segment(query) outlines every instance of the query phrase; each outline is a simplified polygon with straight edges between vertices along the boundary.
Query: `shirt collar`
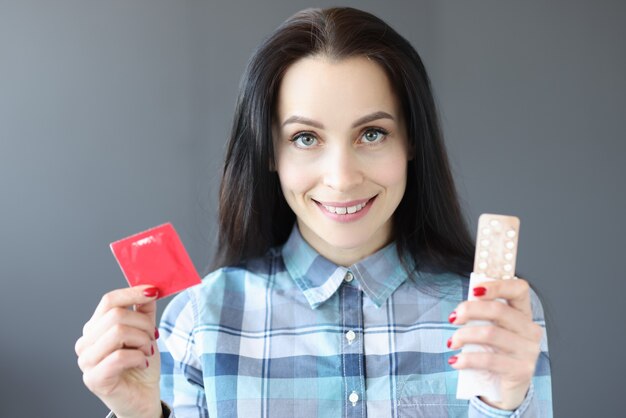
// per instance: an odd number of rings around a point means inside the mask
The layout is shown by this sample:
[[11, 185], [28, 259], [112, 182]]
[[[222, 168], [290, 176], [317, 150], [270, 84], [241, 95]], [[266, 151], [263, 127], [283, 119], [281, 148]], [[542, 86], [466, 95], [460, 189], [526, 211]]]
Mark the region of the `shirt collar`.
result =
[[296, 222], [291, 233], [282, 250], [283, 259], [287, 270], [303, 293], [312, 308], [315, 309], [331, 297], [337, 290], [346, 276], [347, 272], [351, 272], [362, 289], [378, 308], [382, 306], [388, 298], [407, 278], [408, 274], [400, 262], [395, 243], [393, 242], [367, 257], [348, 267], [338, 266], [321, 255], [302, 238]]

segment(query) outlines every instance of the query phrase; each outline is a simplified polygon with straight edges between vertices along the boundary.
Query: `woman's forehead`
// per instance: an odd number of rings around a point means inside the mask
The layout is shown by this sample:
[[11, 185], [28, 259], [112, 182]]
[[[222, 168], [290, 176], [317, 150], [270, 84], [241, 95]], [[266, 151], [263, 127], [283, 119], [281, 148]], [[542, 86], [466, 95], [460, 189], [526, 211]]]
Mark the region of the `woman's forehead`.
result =
[[277, 107], [279, 126], [294, 115], [312, 118], [334, 120], [352, 117], [357, 118], [363, 115], [378, 111], [385, 112], [397, 118], [398, 103], [387, 75], [379, 64], [362, 56], [347, 58], [336, 62], [321, 56], [314, 56], [300, 59], [291, 65], [284, 74], [279, 89]]

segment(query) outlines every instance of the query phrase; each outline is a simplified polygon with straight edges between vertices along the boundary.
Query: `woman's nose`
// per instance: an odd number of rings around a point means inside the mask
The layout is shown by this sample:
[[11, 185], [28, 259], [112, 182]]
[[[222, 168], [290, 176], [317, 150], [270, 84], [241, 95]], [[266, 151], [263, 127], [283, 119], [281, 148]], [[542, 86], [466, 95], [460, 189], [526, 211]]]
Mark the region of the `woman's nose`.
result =
[[345, 192], [350, 190], [363, 182], [363, 169], [356, 153], [350, 146], [342, 146], [328, 151], [328, 154], [324, 166], [324, 175], [323, 177], [324, 185], [341, 192]]

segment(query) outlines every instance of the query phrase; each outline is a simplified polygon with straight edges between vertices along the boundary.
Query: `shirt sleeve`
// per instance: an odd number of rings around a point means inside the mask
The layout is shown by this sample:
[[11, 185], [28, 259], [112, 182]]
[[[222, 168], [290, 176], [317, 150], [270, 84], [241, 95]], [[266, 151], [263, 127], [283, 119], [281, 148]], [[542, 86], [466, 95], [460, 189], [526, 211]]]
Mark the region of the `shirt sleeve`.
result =
[[[162, 401], [161, 403], [162, 409], [163, 418], [175, 418], [174, 414], [170, 410], [169, 406]], [[115, 414], [111, 411], [110, 411], [105, 418], [117, 418]]]
[[162, 400], [172, 407], [172, 413], [169, 418], [209, 418], [206, 402], [200, 358], [194, 338], [194, 329], [196, 322], [196, 306], [190, 289], [179, 294], [170, 301], [163, 313], [159, 329], [160, 336], [158, 343], [161, 359], [161, 371], [160, 390]]
[[535, 369], [535, 373], [525, 399], [519, 407], [513, 411], [500, 410], [492, 407], [483, 402], [477, 397], [471, 398], [469, 406], [468, 418], [499, 418], [503, 417], [518, 418], [553, 418], [551, 382], [551, 373], [544, 311], [541, 303], [534, 290], [530, 289], [531, 297], [531, 305], [533, 313], [533, 321], [543, 327], [543, 335], [540, 345], [541, 351]]

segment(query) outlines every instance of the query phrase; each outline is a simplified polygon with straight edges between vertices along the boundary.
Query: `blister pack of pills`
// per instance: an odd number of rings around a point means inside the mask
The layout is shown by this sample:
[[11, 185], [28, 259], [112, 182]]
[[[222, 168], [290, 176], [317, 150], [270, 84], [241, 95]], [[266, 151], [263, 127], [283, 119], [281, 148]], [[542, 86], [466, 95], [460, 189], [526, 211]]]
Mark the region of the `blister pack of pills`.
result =
[[[518, 241], [520, 221], [518, 217], [493, 214], [482, 214], [479, 218], [473, 271], [470, 277], [468, 300], [478, 299], [473, 294], [473, 288], [487, 281], [515, 279], [515, 268], [517, 256]], [[488, 371], [469, 369], [463, 369], [459, 371], [457, 390], [457, 399], [469, 399], [475, 396], [484, 396], [493, 401], [497, 402], [501, 400], [500, 381], [498, 376]], [[462, 352], [493, 352], [492, 347], [474, 344], [467, 344], [463, 347]], [[490, 321], [474, 320], [468, 322], [465, 326], [491, 325]], [[498, 301], [506, 303], [503, 299]]]

